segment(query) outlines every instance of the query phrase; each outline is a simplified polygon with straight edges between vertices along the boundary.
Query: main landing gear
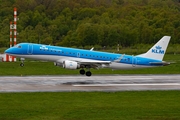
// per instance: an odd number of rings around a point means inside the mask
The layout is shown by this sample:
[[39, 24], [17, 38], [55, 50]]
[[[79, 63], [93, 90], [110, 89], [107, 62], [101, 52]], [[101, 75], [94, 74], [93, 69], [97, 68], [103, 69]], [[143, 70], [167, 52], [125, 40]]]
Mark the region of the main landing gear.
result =
[[87, 74], [85, 75], [89, 77], [93, 74], [88, 70], [86, 73], [84, 69], [81, 69], [80, 72], [81, 75]]

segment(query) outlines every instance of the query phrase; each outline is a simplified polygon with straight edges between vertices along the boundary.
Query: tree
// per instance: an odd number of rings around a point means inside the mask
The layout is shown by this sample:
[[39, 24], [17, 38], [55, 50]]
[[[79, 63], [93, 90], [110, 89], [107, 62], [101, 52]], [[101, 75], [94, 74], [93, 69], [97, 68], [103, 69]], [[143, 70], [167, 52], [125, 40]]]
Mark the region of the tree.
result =
[[43, 33], [45, 32], [44, 29], [40, 23], [37, 25], [36, 24], [35, 30], [38, 37], [38, 43], [41, 43]]
[[78, 37], [82, 46], [89, 45], [95, 45], [97, 43], [98, 39], [97, 31], [96, 26], [93, 25], [89, 23], [85, 23], [87, 24], [83, 24], [77, 29]]
[[1, 46], [6, 45], [9, 40], [9, 22], [13, 20], [13, 6], [17, 7], [19, 20], [17, 22], [18, 34], [17, 38], [18, 42], [39, 42], [57, 44], [67, 45], [69, 46], [74, 45], [79, 46], [86, 45], [113, 46], [119, 43], [123, 46], [128, 47], [134, 44], [142, 43], [141, 44], [147, 43], [150, 44], [156, 42], [160, 38], [165, 35], [170, 35], [173, 39], [170, 41], [174, 43], [179, 43], [180, 9], [180, 4], [175, 0], [162, 0], [158, 1], [154, 0], [0, 0], [0, 22], [0, 35]]

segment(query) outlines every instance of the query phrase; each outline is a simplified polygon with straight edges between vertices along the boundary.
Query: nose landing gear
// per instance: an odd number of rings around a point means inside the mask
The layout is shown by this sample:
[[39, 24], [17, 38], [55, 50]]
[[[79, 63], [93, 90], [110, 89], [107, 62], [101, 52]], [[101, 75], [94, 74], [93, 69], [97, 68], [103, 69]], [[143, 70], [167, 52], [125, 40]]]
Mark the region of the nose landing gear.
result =
[[23, 61], [21, 64], [20, 62], [20, 66], [23, 67], [24, 65]]
[[21, 63], [20, 64], [21, 67], [25, 66], [24, 65], [24, 61], [25, 59], [24, 58], [20, 58]]

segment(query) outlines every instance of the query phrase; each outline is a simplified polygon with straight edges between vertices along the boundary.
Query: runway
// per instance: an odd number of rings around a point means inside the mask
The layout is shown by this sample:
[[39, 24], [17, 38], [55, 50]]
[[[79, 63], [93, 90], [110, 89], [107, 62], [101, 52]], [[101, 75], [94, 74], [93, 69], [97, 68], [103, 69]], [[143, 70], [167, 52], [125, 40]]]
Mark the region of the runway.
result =
[[180, 75], [174, 74], [176, 75], [94, 75], [90, 77], [82, 76], [81, 75], [67, 76], [1, 76], [0, 79], [0, 92], [55, 92], [62, 91], [60, 92], [67, 91], [65, 92], [78, 91], [132, 91], [153, 90], [180, 90]]

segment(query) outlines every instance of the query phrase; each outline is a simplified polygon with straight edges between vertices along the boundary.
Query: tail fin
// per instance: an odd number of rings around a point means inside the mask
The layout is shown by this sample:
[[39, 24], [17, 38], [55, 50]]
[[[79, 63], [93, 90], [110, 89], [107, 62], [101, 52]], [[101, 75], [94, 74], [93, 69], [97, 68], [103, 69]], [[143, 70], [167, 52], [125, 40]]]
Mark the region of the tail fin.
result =
[[148, 58], [159, 60], [161, 60], [162, 61], [166, 51], [168, 45], [171, 37], [169, 36], [165, 36], [161, 38], [150, 50], [143, 54], [139, 55], [136, 56], [138, 56]]

